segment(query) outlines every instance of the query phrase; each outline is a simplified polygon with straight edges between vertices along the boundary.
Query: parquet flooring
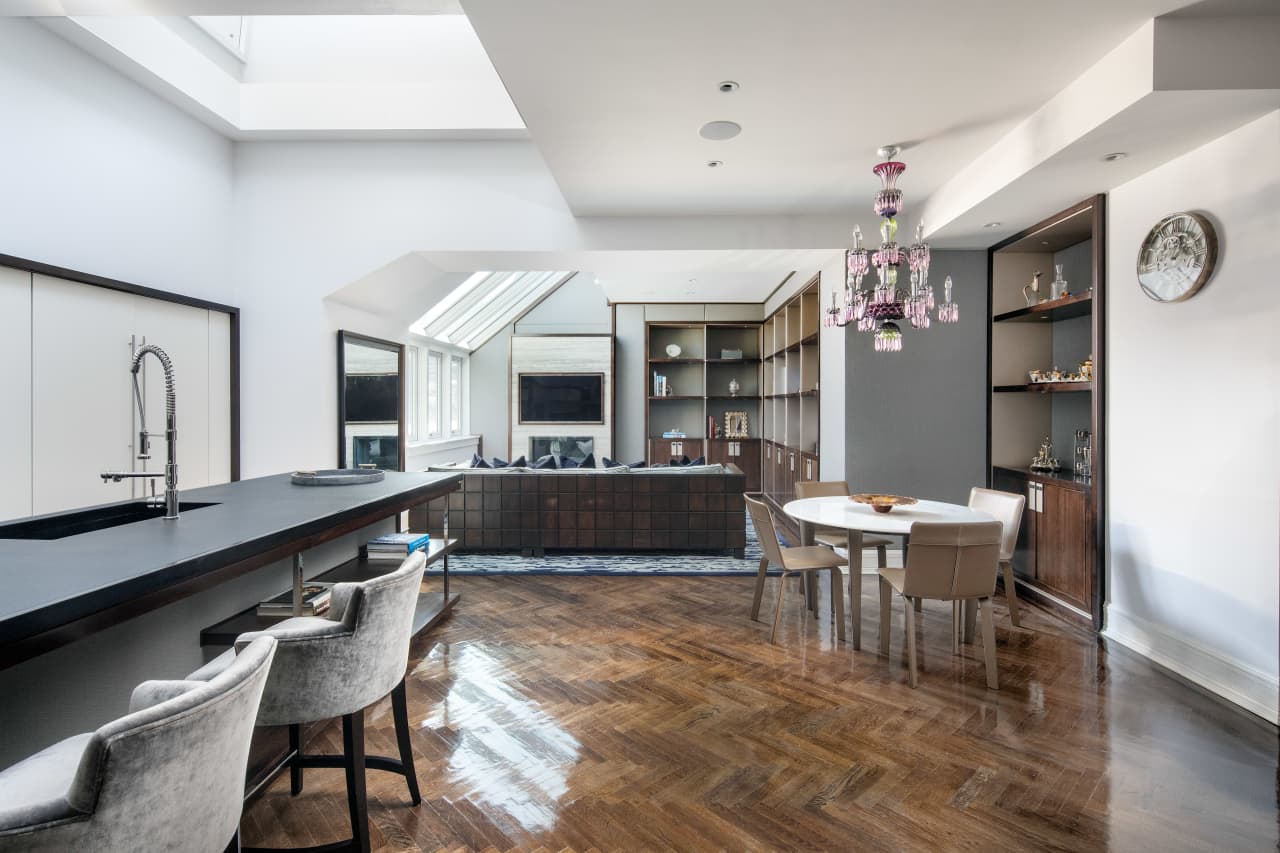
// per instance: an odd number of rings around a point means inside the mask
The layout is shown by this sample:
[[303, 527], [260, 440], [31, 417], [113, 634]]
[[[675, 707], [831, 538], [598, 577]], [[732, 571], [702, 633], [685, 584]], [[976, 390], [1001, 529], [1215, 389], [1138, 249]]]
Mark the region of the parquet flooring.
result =
[[[950, 654], [948, 605], [926, 603], [919, 690], [907, 687], [901, 603], [895, 601], [892, 660], [876, 655], [876, 580], [864, 577], [864, 651], [834, 645], [830, 622], [804, 617], [800, 595], [789, 596], [777, 647], [767, 644], [767, 625], [748, 621], [752, 581], [744, 577], [459, 577], [462, 599], [452, 618], [412, 647], [407, 697], [424, 803], [413, 809], [400, 778], [370, 771], [372, 835], [377, 850], [688, 850], [1263, 850], [1277, 847], [1277, 730], [1224, 706], [1124, 651], [1106, 651], [1094, 638], [1031, 606], [1024, 607], [1024, 629], [1011, 629], [1002, 603], [995, 608], [1001, 690], [985, 689], [980, 645]], [[248, 808], [243, 824], [244, 843], [292, 846], [348, 837], [341, 771], [312, 770], [302, 795], [292, 799], [282, 778]], [[395, 754], [390, 707], [384, 700], [367, 716], [370, 751]], [[330, 726], [320, 748], [338, 751], [340, 734]]]

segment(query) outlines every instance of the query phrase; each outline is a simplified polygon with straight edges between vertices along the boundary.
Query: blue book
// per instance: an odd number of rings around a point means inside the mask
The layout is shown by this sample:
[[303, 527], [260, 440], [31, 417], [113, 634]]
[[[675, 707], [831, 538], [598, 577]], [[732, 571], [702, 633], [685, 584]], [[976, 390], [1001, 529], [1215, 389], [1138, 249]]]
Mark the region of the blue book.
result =
[[430, 535], [426, 533], [406, 532], [381, 535], [371, 540], [366, 544], [370, 550], [391, 551], [406, 553], [426, 547], [430, 540]]

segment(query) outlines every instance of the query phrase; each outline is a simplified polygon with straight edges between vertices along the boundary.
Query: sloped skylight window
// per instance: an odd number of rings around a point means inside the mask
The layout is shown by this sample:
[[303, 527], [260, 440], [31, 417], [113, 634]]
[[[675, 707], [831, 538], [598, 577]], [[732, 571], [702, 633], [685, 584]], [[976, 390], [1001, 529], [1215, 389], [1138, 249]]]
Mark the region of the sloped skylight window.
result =
[[535, 303], [574, 275], [572, 271], [478, 271], [470, 276], [409, 328], [415, 333], [471, 351], [481, 346]]

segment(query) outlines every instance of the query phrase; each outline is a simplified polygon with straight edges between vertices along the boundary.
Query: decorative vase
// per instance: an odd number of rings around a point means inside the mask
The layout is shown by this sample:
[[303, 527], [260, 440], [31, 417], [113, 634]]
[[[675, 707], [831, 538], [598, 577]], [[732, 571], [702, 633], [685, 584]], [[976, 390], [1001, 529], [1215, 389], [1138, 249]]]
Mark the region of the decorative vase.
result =
[[1055, 264], [1055, 277], [1051, 285], [1050, 299], [1057, 299], [1069, 296], [1068, 283], [1063, 277], [1063, 264]]
[[731, 397], [736, 397], [740, 389], [740, 385], [736, 378], [731, 378], [728, 387], [729, 393]]

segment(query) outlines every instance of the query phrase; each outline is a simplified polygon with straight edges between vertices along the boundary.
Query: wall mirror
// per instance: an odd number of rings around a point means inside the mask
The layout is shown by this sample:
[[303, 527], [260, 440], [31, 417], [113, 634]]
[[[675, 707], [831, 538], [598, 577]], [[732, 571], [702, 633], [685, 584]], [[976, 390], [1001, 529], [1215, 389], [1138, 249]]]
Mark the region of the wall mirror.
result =
[[403, 470], [405, 455], [404, 386], [404, 345], [347, 331], [338, 331], [338, 468], [374, 467], [385, 470]]

